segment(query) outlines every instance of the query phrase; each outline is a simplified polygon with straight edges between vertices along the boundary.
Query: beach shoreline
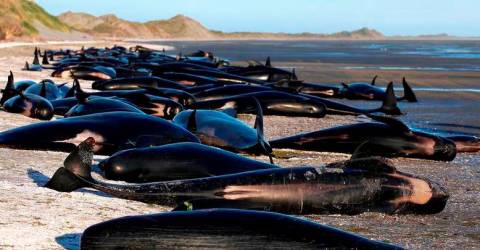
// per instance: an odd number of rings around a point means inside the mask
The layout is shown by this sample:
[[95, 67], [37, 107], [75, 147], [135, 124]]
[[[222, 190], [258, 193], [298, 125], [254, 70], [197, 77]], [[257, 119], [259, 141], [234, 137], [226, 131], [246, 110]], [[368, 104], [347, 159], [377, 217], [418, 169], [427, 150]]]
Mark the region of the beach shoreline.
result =
[[[113, 198], [100, 192], [84, 189], [70, 193], [61, 193], [41, 187], [63, 162], [67, 153], [0, 149], [0, 227], [0, 249], [77, 249], [81, 233], [90, 225], [122, 216], [167, 212], [173, 208]], [[462, 154], [450, 163], [401, 158], [393, 160], [398, 170], [429, 178], [447, 187], [450, 193], [450, 199], [444, 211], [434, 215], [388, 215], [377, 213], [366, 213], [354, 216], [340, 215], [310, 215], [306, 217], [315, 221], [346, 230], [376, 240], [385, 241], [411, 249], [476, 249], [480, 243], [480, 172], [478, 168], [480, 161], [480, 154]], [[383, 86], [391, 79], [400, 79], [405, 74], [414, 86], [429, 87], [479, 87], [480, 72], [438, 72], [359, 70], [341, 69], [345, 65], [317, 62], [276, 61], [274, 65], [294, 67], [302, 78], [314, 82], [329, 82], [336, 83], [341, 79], [346, 81], [367, 80], [376, 74], [380, 74], [379, 85]], [[431, 121], [444, 112], [445, 119], [468, 125], [475, 125], [475, 114], [480, 114], [480, 110], [472, 105], [480, 101], [480, 93], [442, 93], [418, 92], [420, 103], [416, 104], [401, 103], [401, 108], [408, 112], [404, 119], [412, 124], [419, 120]], [[332, 115], [321, 119], [309, 118], [296, 118], [276, 116], [265, 117], [265, 136], [269, 139], [362, 121], [362, 117]], [[4, 47], [0, 46], [0, 87], [4, 87], [9, 71], [13, 71], [16, 80], [28, 79], [39, 80], [49, 77], [51, 71], [33, 72], [22, 71], [23, 63], [32, 61], [33, 45], [23, 45], [15, 47]], [[275, 163], [285, 167], [304, 166], [318, 166], [336, 161], [350, 159], [349, 155], [284, 150], [281, 158], [276, 158]], [[16, 114], [0, 112], [0, 131], [39, 121]], [[113, 41], [99, 41], [94, 43], [64, 44], [43, 44], [40, 49], [68, 48], [78, 49], [82, 46], [113, 46]], [[379, 102], [347, 102], [353, 105], [379, 106]], [[253, 124], [254, 116], [241, 116], [249, 124]], [[90, 90], [90, 82], [81, 81], [83, 89]], [[66, 82], [71, 83], [71, 79], [53, 79], [58, 83]], [[267, 163], [268, 157], [252, 157]], [[468, 101], [458, 105], [455, 100]], [[463, 110], [465, 114], [455, 114]], [[96, 155], [95, 160], [103, 158]]]

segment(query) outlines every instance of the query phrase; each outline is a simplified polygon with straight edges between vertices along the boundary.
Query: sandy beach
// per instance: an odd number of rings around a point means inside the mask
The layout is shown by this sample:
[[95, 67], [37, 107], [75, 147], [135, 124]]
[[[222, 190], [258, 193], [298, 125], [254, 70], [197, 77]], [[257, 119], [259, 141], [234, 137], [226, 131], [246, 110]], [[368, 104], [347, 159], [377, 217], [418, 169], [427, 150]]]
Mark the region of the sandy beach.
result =
[[[81, 232], [90, 225], [121, 216], [166, 212], [172, 208], [113, 198], [100, 192], [89, 189], [84, 189], [70, 193], [60, 193], [42, 187], [60, 166], [67, 155], [66, 153], [0, 149], [0, 249], [78, 249]], [[306, 217], [312, 220], [356, 233], [372, 239], [389, 242], [411, 249], [476, 249], [480, 243], [480, 168], [480, 154], [459, 154], [453, 162], [449, 163], [399, 158], [393, 160], [399, 171], [427, 177], [446, 186], [450, 194], [450, 199], [444, 211], [434, 215], [388, 215], [376, 213], [366, 213], [354, 216], [338, 215], [315, 215]], [[375, 74], [381, 75], [379, 85], [384, 85], [387, 81], [407, 76], [414, 86], [437, 87], [479, 87], [480, 72], [453, 72], [354, 70], [344, 68], [358, 65], [344, 65], [314, 62], [296, 62], [278, 61], [275, 65], [295, 67], [304, 80], [319, 82], [337, 82], [339, 78], [345, 81], [368, 80]], [[429, 124], [447, 122], [477, 126], [480, 120], [479, 93], [440, 93], [418, 92], [419, 104], [402, 103], [400, 107], [408, 113], [401, 119], [419, 127], [433, 129], [446, 129]], [[345, 116], [328, 116], [321, 119], [272, 116], [265, 118], [265, 133], [268, 139], [340, 125], [364, 121], [363, 117]], [[8, 72], [12, 69], [16, 80], [28, 79], [39, 80], [49, 77], [50, 71], [26, 72], [21, 70], [25, 62], [32, 60], [33, 46], [4, 47], [0, 46], [0, 87], [4, 87]], [[317, 166], [336, 161], [349, 159], [349, 155], [330, 153], [321, 153], [281, 150], [281, 158], [276, 158], [275, 163], [285, 167], [304, 166]], [[0, 131], [39, 121], [19, 115], [0, 112]], [[43, 44], [40, 48], [80, 48], [83, 44]], [[368, 103], [351, 101], [347, 103], [357, 106], [379, 106], [378, 102]], [[247, 123], [252, 124], [254, 116], [241, 116]], [[463, 131], [479, 135], [480, 129], [473, 128]], [[97, 42], [95, 46], [112, 46], [112, 42]], [[82, 82], [82, 87], [89, 91], [90, 82]], [[53, 79], [58, 83], [72, 81], [67, 79]], [[255, 157], [259, 160], [268, 161], [267, 157]], [[96, 156], [97, 161], [103, 157]], [[455, 100], [463, 100], [457, 104]]]

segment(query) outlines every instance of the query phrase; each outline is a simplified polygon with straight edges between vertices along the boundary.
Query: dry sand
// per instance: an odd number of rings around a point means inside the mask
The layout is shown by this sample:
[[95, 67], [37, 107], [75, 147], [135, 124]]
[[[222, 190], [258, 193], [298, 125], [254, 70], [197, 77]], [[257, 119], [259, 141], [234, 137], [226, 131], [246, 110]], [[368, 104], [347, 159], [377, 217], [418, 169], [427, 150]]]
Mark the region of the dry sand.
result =
[[[77, 249], [80, 235], [85, 228], [96, 223], [121, 216], [165, 212], [171, 208], [118, 199], [90, 189], [84, 189], [70, 193], [60, 193], [41, 187], [62, 163], [67, 153], [0, 149], [0, 238], [0, 249]], [[336, 215], [306, 216], [316, 221], [357, 233], [372, 239], [386, 241], [409, 248], [418, 249], [434, 248], [439, 249], [477, 249], [480, 242], [480, 189], [478, 185], [480, 178], [479, 162], [480, 154], [460, 154], [454, 162], [447, 163], [407, 159], [395, 159], [394, 162], [399, 170], [427, 177], [444, 185], [449, 189], [451, 197], [446, 208], [441, 214], [423, 216], [407, 215], [387, 215], [376, 213], [366, 213], [355, 216]], [[265, 121], [266, 137], [271, 138], [356, 122], [359, 118], [348, 116], [329, 116], [322, 119], [278, 117], [266, 117]], [[26, 79], [38, 80], [48, 77], [49, 72], [24, 72], [20, 70], [26, 60], [31, 61], [32, 48], [17, 47], [13, 48], [0, 49], [0, 83], [3, 88], [9, 70], [13, 70], [17, 80]], [[316, 166], [335, 161], [349, 159], [348, 155], [341, 154], [292, 151], [282, 151], [283, 159], [275, 159], [276, 163], [285, 166], [311, 165]], [[316, 64], [296, 63], [309, 79], [331, 81], [339, 78], [350, 79], [366, 73], [340, 71], [337, 78], [331, 72], [334, 66]], [[0, 131], [39, 121], [22, 116], [0, 112]], [[418, 81], [422, 79], [421, 75], [431, 78], [427, 73], [405, 72], [400, 73], [416, 76]], [[463, 77], [456, 72], [450, 75], [469, 83], [469, 73]], [[253, 116], [242, 116], [250, 125], [253, 121]], [[267, 161], [266, 157], [256, 157], [260, 160]], [[81, 84], [86, 88], [90, 85], [85, 82]]]

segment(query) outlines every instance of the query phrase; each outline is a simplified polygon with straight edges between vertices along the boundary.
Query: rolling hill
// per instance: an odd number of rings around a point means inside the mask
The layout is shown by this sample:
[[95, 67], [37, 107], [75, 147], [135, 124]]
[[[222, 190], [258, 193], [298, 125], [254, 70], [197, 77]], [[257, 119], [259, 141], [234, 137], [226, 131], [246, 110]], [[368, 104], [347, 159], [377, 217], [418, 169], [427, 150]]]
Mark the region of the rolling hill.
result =
[[294, 33], [242, 32], [225, 32], [212, 30], [207, 28], [197, 21], [184, 15], [178, 15], [166, 20], [159, 20], [144, 22], [134, 22], [120, 18], [112, 14], [100, 16], [96, 16], [85, 13], [71, 12], [65, 12], [57, 17], [50, 14], [32, 0], [0, 0], [0, 40], [29, 40], [33, 39], [46, 40], [83, 40], [95, 38], [116, 38], [121, 39], [126, 38], [149, 39], [195, 39], [199, 40], [230, 39], [273, 39], [296, 40], [302, 39], [307, 40], [383, 40], [387, 39], [402, 40], [427, 40], [456, 39], [458, 38], [445, 35], [406, 37], [402, 36], [388, 37], [373, 29], [365, 28], [353, 31], [346, 31], [330, 34], [304, 33]]
[[36, 37], [40, 36], [43, 30], [47, 30], [50, 32], [56, 32], [67, 33], [71, 31], [70, 27], [62, 22], [56, 17], [47, 12], [33, 1], [25, 0], [0, 0], [0, 40], [6, 40], [19, 37]]

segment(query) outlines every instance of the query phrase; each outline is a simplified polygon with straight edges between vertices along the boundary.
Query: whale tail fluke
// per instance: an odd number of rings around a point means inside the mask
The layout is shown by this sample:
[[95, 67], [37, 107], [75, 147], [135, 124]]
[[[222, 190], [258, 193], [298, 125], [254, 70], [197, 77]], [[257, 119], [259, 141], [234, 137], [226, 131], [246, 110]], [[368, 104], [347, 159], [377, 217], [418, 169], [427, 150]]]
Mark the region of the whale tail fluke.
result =
[[265, 139], [264, 135], [263, 114], [263, 110], [260, 103], [257, 98], [253, 97], [251, 98], [253, 98], [256, 105], [257, 113], [254, 128], [255, 128], [257, 132], [258, 142], [265, 154], [269, 156], [270, 162], [272, 165], [273, 163], [273, 159], [272, 154], [273, 156], [273, 151], [269, 143]]
[[46, 187], [61, 192], [70, 192], [80, 188], [86, 187], [90, 186], [88, 180], [92, 180], [91, 171], [91, 167], [93, 160], [93, 148], [95, 144], [95, 140], [91, 137], [79, 144], [77, 148], [73, 151], [70, 154], [64, 161], [64, 167], [59, 168], [45, 186]]
[[381, 108], [377, 111], [390, 115], [401, 115], [402, 113], [398, 107], [397, 102], [396, 96], [395, 95], [393, 86], [393, 82], [390, 82], [387, 87], [385, 99], [384, 98]]
[[59, 192], [71, 192], [84, 187], [88, 187], [88, 184], [81, 179], [76, 176], [76, 175], [65, 168], [61, 167], [55, 172], [53, 176], [47, 183], [44, 187], [55, 190]]
[[409, 102], [418, 102], [417, 98], [412, 89], [409, 85], [404, 77], [402, 81], [404, 92], [404, 97], [402, 97], [402, 100], [407, 100]]

